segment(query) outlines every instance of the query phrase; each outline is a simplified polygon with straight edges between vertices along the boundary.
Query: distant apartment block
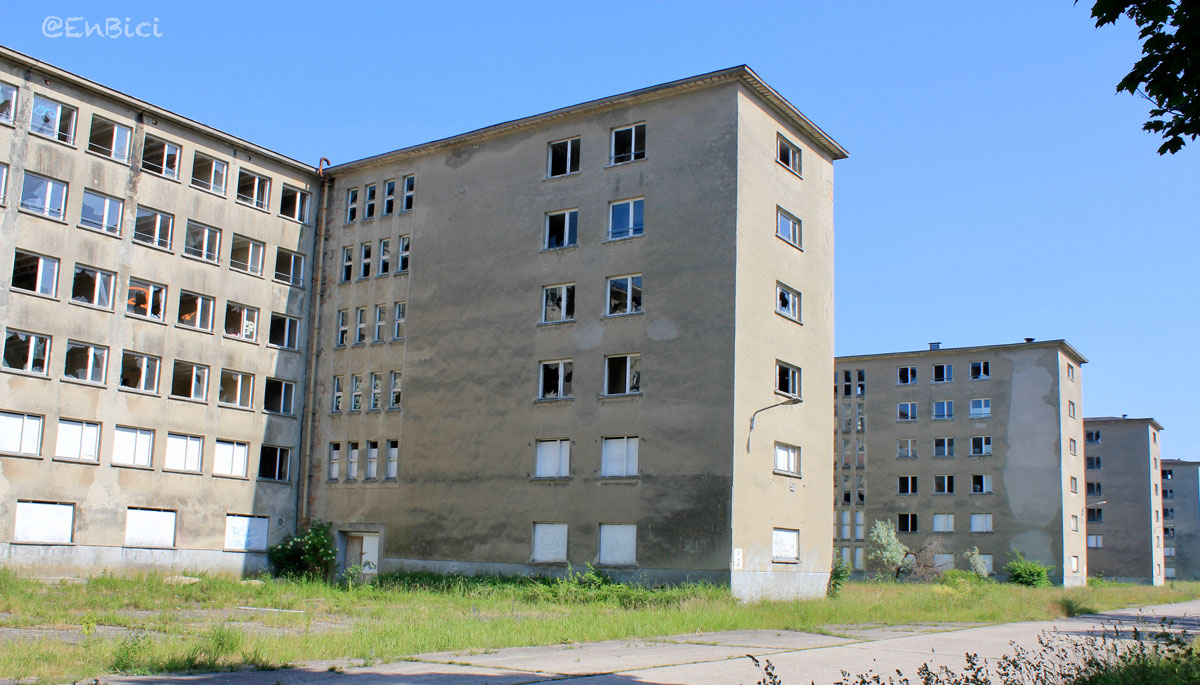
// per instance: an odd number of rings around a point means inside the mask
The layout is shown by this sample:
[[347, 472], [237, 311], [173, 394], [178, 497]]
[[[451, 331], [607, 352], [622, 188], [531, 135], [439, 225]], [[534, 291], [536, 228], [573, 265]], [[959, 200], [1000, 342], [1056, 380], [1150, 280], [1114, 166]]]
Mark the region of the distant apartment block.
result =
[[937, 569], [969, 568], [962, 554], [976, 547], [991, 570], [1001, 572], [1013, 549], [1052, 566], [1055, 581], [1069, 586], [1082, 585], [1087, 578], [1081, 365], [1088, 361], [1063, 340], [1036, 342], [1029, 338], [1025, 343], [954, 348], [932, 343], [929, 350], [838, 357], [835, 374], [835, 523], [833, 530], [835, 553], [860, 572], [873, 570], [867, 555], [867, 538], [874, 520], [893, 521], [902, 542], [915, 551], [925, 547]]
[[1123, 416], [1085, 418], [1085, 439], [1088, 561], [1091, 574], [1114, 580], [1160, 585], [1164, 582], [1164, 528], [1173, 518], [1173, 490], [1162, 483], [1159, 440], [1162, 426], [1152, 418], [1128, 418]]
[[1165, 580], [1181, 579], [1190, 580], [1200, 579], [1200, 462], [1165, 459], [1161, 463], [1162, 510], [1163, 516], [1162, 533]]

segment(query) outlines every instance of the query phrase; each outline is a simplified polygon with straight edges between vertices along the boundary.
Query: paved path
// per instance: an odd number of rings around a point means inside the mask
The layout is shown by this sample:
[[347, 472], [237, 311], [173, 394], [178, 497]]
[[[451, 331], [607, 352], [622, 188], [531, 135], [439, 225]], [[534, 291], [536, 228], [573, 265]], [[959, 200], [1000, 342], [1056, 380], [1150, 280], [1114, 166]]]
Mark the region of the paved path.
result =
[[745, 656], [770, 659], [778, 676], [789, 685], [834, 683], [844, 669], [856, 674], [872, 669], [887, 676], [899, 669], [915, 680], [916, 669], [924, 663], [962, 669], [964, 653], [971, 652], [991, 660], [1011, 652], [1011, 640], [1031, 648], [1042, 631], [1053, 629], [1069, 635], [1083, 635], [1112, 626], [1117, 620], [1126, 626], [1138, 623], [1155, 627], [1163, 616], [1195, 633], [1200, 626], [1200, 600], [1109, 612], [1097, 615], [1057, 620], [970, 627], [953, 624], [848, 628], [854, 637], [838, 637], [790, 631], [735, 631], [632, 640], [467, 652], [419, 654], [404, 662], [355, 668], [341, 664], [341, 672], [330, 671], [331, 662], [310, 663], [293, 669], [188, 676], [102, 679], [104, 683], [168, 682], [207, 685], [273, 685], [277, 683], [332, 683], [351, 685], [416, 685], [486, 683], [497, 685], [561, 681], [568, 685], [713, 684], [730, 685], [755, 683], [762, 675]]

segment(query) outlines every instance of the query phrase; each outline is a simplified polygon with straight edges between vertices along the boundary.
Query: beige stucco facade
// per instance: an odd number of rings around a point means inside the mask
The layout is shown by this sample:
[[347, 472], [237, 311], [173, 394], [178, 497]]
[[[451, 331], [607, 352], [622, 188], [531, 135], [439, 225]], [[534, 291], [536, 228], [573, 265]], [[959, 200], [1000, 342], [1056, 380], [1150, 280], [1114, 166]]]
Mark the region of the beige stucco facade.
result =
[[[828, 463], [804, 458], [794, 474], [772, 470], [776, 440], [802, 448], [805, 455], [827, 453], [832, 427], [824, 396], [806, 391], [832, 370], [832, 162], [846, 153], [746, 70], [739, 68], [589, 103], [333, 168], [322, 256], [310, 482], [305, 514], [333, 521], [343, 548], [382, 569], [421, 569], [475, 573], [558, 573], [592, 563], [617, 577], [657, 582], [690, 579], [730, 583], [741, 598], [810, 596], [824, 592], [829, 570]], [[612, 310], [612, 278], [640, 278], [641, 311]], [[802, 323], [776, 314], [777, 282], [803, 294]], [[547, 238], [548, 216], [575, 211], [577, 235], [561, 244]], [[640, 201], [645, 222], [629, 236], [614, 231], [619, 207]], [[572, 312], [546, 315], [546, 288], [571, 288]], [[796, 246], [776, 236], [780, 208], [803, 222]], [[354, 410], [355, 375], [369, 389], [373, 373], [381, 379], [383, 397], [377, 410], [368, 394]], [[799, 387], [776, 393], [777, 360], [800, 370]], [[636, 355], [638, 387], [609, 385], [615, 366], [629, 365]], [[638, 126], [644, 152], [621, 156], [618, 137]], [[747, 432], [753, 411], [802, 395], [809, 403], [784, 405], [759, 416], [752, 436]], [[801, 156], [794, 170], [777, 161], [781, 137]], [[571, 387], [547, 389], [543, 382], [562, 373], [562, 362], [571, 363]], [[400, 404], [391, 407], [393, 370], [403, 374]], [[399, 185], [391, 212], [382, 205], [389, 179]], [[552, 447], [558, 456], [553, 468], [538, 465], [538, 453]], [[396, 263], [398, 245], [412, 247], [406, 271]], [[376, 341], [373, 312], [382, 304], [384, 332]], [[415, 195], [410, 211], [400, 195], [414, 177]], [[555, 149], [576, 160], [555, 173]], [[381, 274], [382, 240], [390, 241], [388, 274]], [[360, 344], [356, 327], [360, 308], [370, 325]], [[370, 274], [363, 277], [363, 245], [371, 245]], [[339, 340], [339, 315], [351, 323], [347, 341]], [[397, 302], [404, 302], [402, 330], [396, 329]], [[348, 275], [342, 263], [346, 248], [353, 259]], [[610, 461], [619, 445], [625, 462]]]
[[1087, 527], [1089, 567], [1092, 574], [1112, 580], [1160, 585], [1164, 583], [1164, 524], [1171, 525], [1164, 517], [1172, 503], [1165, 497], [1174, 495], [1164, 491], [1159, 445], [1162, 426], [1152, 418], [1094, 417], [1085, 419], [1085, 440], [1088, 505]]
[[1062, 340], [961, 348], [949, 348], [837, 358], [835, 378], [837, 425], [834, 450], [835, 480], [834, 550], [860, 571], [874, 570], [866, 555], [866, 540], [875, 519], [895, 522], [902, 542], [914, 550], [930, 544], [942, 568], [969, 568], [962, 554], [975, 546], [1000, 574], [1013, 549], [1053, 567], [1056, 581], [1069, 586], [1084, 584], [1088, 573], [1084, 520], [1084, 478], [1081, 355]]
[[[0, 79], [11, 105], [0, 124], [0, 164], [4, 164], [4, 200], [0, 212], [0, 317], [4, 327], [4, 362], [0, 377], [0, 561], [51, 573], [156, 567], [199, 568], [235, 572], [263, 568], [265, 545], [294, 530], [306, 352], [309, 267], [317, 176], [313, 168], [9, 50], [0, 50]], [[225, 164], [224, 183], [206, 169], [208, 188], [198, 188], [192, 172], [206, 157]], [[280, 212], [285, 186], [290, 198], [309, 197], [307, 217], [287, 218]], [[237, 196], [242, 171], [258, 176], [261, 189], [243, 202]], [[188, 371], [191, 382], [174, 385], [176, 361], [198, 365]], [[269, 478], [258, 477], [264, 446], [275, 466]], [[237, 267], [232, 261], [235, 237], [239, 247]], [[168, 442], [183, 450], [168, 457]], [[226, 336], [226, 310], [234, 308]], [[136, 218], [150, 208], [159, 216]]]

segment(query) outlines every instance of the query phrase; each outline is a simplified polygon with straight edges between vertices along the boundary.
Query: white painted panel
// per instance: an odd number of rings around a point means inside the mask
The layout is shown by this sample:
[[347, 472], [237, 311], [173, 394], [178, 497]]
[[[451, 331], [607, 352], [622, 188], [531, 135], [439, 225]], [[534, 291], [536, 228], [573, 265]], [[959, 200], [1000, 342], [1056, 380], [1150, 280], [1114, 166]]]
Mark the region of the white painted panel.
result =
[[362, 534], [362, 556], [364, 571], [368, 573], [377, 573], [379, 568], [379, 534]]
[[99, 453], [99, 432], [100, 426], [96, 423], [84, 423], [82, 429], [81, 444], [79, 458], [83, 460], [94, 461], [98, 461]]
[[776, 559], [798, 559], [798, 531], [786, 529], [773, 529], [772, 542], [772, 557]]
[[216, 441], [215, 446], [213, 469], [213, 474], [234, 475], [234, 443], [223, 441]]
[[122, 465], [151, 466], [152, 456], [153, 432], [129, 427], [119, 427], [115, 428], [112, 458], [112, 463]]
[[602, 476], [636, 476], [638, 471], [638, 438], [633, 437], [629, 438], [605, 438], [602, 447]]
[[201, 455], [203, 443], [203, 439], [197, 436], [191, 436], [175, 434], [168, 434], [166, 456], [164, 468], [172, 470], [199, 472], [201, 467]]
[[20, 414], [16, 414], [0, 412], [0, 451], [11, 453], [22, 453], [22, 430], [26, 418]]
[[568, 440], [549, 440], [537, 442], [537, 453], [536, 476], [541, 477], [569, 476], [569, 466], [570, 444]]
[[27, 502], [18, 501], [16, 510], [14, 540], [24, 542], [69, 543], [73, 540], [73, 519], [74, 507], [70, 504], [58, 504]]
[[600, 539], [599, 560], [600, 564], [621, 565], [631, 565], [636, 563], [636, 525], [628, 524], [600, 524]]
[[83, 430], [83, 424], [78, 422], [59, 419], [58, 430], [55, 448], [55, 456], [60, 457], [76, 459], [80, 458], [80, 448]]
[[42, 425], [43, 420], [40, 416], [24, 416], [24, 426], [22, 432], [20, 453], [29, 454], [40, 454], [41, 443]]
[[532, 560], [536, 562], [567, 561], [567, 540], [568, 526], [564, 523], [535, 523], [533, 529], [533, 539]]
[[267, 543], [269, 519], [265, 517], [255, 517], [229, 514], [226, 518], [225, 548], [230, 550], [253, 551], [262, 551], [267, 549]]
[[158, 547], [174, 547], [175, 541], [175, 529], [176, 513], [172, 511], [164, 511], [129, 508], [127, 512], [125, 539], [125, 546]]

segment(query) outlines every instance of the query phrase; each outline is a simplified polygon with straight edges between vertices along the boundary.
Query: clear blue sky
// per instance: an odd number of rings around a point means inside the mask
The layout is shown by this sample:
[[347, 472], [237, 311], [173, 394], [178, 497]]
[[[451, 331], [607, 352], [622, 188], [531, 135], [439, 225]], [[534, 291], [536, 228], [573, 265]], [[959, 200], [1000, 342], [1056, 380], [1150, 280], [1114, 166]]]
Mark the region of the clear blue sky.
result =
[[[1166, 426], [1164, 457], [1200, 458], [1200, 442], [1187, 417], [1200, 415], [1200, 360], [1196, 360], [1200, 285], [1200, 140], [1171, 158], [1155, 154], [1160, 140], [1140, 130], [1148, 105], [1113, 89], [1141, 51], [1131, 22], [1096, 30], [1088, 15], [1092, 0], [1028, 0], [997, 2], [547, 2], [260, 3], [9, 3], [0, 41], [23, 52], [312, 164], [325, 155], [337, 163], [572, 104], [745, 62], [852, 153], [836, 166], [837, 354], [854, 354], [923, 348], [930, 340], [954, 347], [1064, 337], [1091, 360], [1084, 373], [1084, 414], [1154, 416]], [[162, 38], [46, 38], [41, 25], [48, 14], [101, 21], [110, 16], [156, 22]]]

